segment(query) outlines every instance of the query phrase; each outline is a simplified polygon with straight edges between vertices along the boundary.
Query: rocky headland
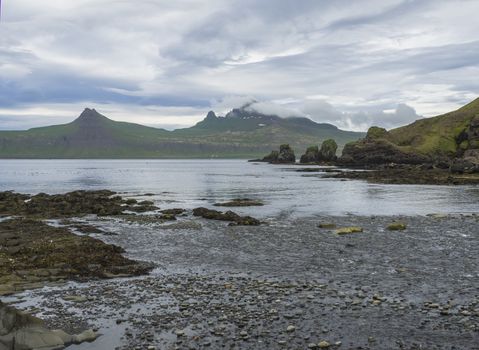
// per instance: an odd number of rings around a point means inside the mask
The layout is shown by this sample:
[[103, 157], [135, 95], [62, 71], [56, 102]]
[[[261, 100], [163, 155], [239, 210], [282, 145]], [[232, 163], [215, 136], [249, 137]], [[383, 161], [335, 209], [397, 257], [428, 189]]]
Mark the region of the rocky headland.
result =
[[[338, 168], [334, 170], [327, 169], [326, 177], [367, 180], [373, 182], [397, 184], [429, 184], [450, 185], [479, 184], [479, 99], [478, 99], [457, 110], [437, 117], [420, 119], [410, 125], [390, 130], [375, 126], [371, 127], [363, 139], [345, 144], [340, 157], [336, 157], [337, 146], [333, 139], [324, 141], [321, 147], [315, 146], [309, 147], [300, 159], [300, 164], [334, 165]], [[274, 151], [262, 160], [273, 164], [284, 163], [278, 159], [280, 153]]]
[[341, 163], [346, 164], [370, 165], [391, 163], [404, 164], [422, 164], [427, 163], [442, 169], [446, 168], [456, 173], [473, 173], [479, 171], [479, 99], [476, 100], [455, 111], [437, 117], [420, 119], [409, 125], [388, 131], [378, 127], [370, 128], [365, 138], [358, 141], [347, 144], [344, 149], [341, 158]]

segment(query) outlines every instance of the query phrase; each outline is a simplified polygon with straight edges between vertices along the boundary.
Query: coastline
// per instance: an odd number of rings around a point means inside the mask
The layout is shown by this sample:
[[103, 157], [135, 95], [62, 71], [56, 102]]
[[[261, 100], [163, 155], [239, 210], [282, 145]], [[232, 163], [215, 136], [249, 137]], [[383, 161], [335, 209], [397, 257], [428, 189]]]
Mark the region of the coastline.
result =
[[[156, 258], [160, 266], [148, 276], [66, 284], [60, 287], [47, 287], [8, 298], [21, 308], [27, 307], [40, 316], [44, 315], [48, 326], [74, 332], [88, 326], [102, 334], [91, 346], [126, 349], [155, 347], [218, 348], [225, 345], [243, 348], [279, 348], [284, 347], [317, 348], [328, 343], [330, 349], [360, 347], [374, 349], [426, 346], [444, 348], [470, 349], [475, 343], [479, 329], [479, 312], [472, 282], [477, 264], [477, 233], [478, 215], [466, 215], [394, 216], [317, 216], [290, 220], [277, 218], [257, 227], [241, 226], [231, 227], [220, 221], [197, 219], [201, 227], [161, 229], [166, 223], [118, 223], [116, 218], [87, 218], [88, 223], [104, 231], [114, 222], [118, 227], [118, 236], [103, 236], [106, 242], [119, 244], [126, 248], [128, 257], [135, 259], [144, 254], [140, 248], [142, 239], [149, 237], [162, 246]], [[363, 227], [363, 232], [342, 236], [335, 234], [337, 228], [353, 225]], [[388, 223], [402, 220], [408, 227], [403, 231], [388, 231]], [[322, 223], [332, 223], [337, 227], [321, 229], [317, 226]], [[451, 254], [462, 258], [449, 260]], [[189, 222], [188, 216], [178, 220]]]

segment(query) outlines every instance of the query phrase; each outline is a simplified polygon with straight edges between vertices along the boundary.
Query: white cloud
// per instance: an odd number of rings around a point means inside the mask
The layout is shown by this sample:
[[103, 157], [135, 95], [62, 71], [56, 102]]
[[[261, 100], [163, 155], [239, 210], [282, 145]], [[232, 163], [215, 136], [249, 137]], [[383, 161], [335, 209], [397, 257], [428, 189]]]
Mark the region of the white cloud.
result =
[[295, 117], [299, 117], [304, 116], [304, 113], [297, 109], [290, 108], [285, 106], [269, 102], [255, 102], [246, 107], [246, 110], [250, 110], [258, 112], [267, 115], [276, 115], [282, 118]]
[[380, 126], [389, 129], [408, 124], [422, 117], [417, 114], [414, 108], [402, 103], [396, 105], [394, 109], [382, 109], [372, 106], [355, 107], [355, 111], [348, 111], [347, 106], [344, 111], [337, 108], [323, 100], [309, 100], [305, 102], [303, 110], [310, 118], [318, 122], [332, 123], [343, 129], [358, 131], [365, 131], [372, 126]]
[[[159, 124], [184, 125], [191, 123], [204, 111], [218, 108], [221, 114], [228, 108], [238, 107], [242, 96], [255, 96], [260, 103], [255, 107], [283, 115], [302, 112], [312, 107], [310, 99], [323, 99], [341, 111], [334, 123], [347, 128], [361, 128], [370, 121], [392, 125], [407, 119], [400, 114], [381, 113], [403, 103], [413, 107], [420, 115], [429, 116], [449, 111], [476, 97], [479, 91], [477, 79], [479, 72], [479, 22], [476, 17], [479, 5], [476, 0], [436, 1], [368, 0], [364, 2], [313, 0], [296, 1], [290, 0], [267, 1], [245, 0], [180, 0], [120, 1], [102, 0], [52, 1], [16, 0], [3, 2], [2, 21], [0, 25], [0, 108], [25, 112], [33, 106], [51, 110], [29, 120], [32, 126], [46, 124], [48, 116], [62, 110], [66, 104], [76, 108], [85, 101], [115, 108], [114, 114], [120, 115], [119, 108], [137, 111], [122, 117], [134, 122], [149, 121], [154, 112]], [[167, 108], [176, 108], [184, 112], [167, 116]], [[286, 111], [267, 101], [279, 101]], [[26, 126], [24, 119], [18, 119], [18, 126]], [[10, 127], [15, 125], [14, 117], [9, 123]], [[158, 108], [158, 113], [147, 109]]]

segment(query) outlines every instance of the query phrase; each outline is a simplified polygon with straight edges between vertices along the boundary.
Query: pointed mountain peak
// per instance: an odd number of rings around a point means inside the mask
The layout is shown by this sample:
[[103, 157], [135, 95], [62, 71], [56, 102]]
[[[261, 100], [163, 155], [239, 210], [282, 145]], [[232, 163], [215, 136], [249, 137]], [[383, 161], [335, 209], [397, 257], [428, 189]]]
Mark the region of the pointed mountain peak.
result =
[[74, 122], [78, 123], [87, 124], [92, 124], [107, 120], [110, 120], [104, 116], [96, 111], [95, 109], [85, 108], [83, 112], [80, 115]]
[[209, 111], [206, 117], [206, 119], [216, 119], [217, 117], [214, 111]]

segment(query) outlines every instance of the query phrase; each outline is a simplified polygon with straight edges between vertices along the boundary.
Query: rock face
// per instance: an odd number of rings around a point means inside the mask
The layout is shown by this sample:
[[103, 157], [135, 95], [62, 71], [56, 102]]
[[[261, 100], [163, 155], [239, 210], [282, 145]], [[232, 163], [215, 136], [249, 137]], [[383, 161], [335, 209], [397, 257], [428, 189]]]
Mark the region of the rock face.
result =
[[404, 152], [391, 142], [387, 140], [388, 132], [382, 128], [373, 126], [368, 131], [367, 135], [364, 139], [351, 143], [345, 145], [340, 161], [342, 164], [353, 165], [375, 165], [392, 163], [405, 164], [420, 164], [428, 161], [428, 158], [417, 154]]
[[26, 350], [35, 349], [47, 349], [51, 350], [58, 349], [63, 349], [64, 347], [73, 343], [81, 343], [85, 341], [91, 342], [97, 338], [97, 334], [90, 329], [78, 335], [70, 335], [61, 330], [50, 330], [46, 328], [43, 321], [38, 318], [22, 312], [4, 304], [0, 300], [0, 349], [6, 349]]
[[278, 151], [273, 151], [268, 155], [264, 157], [261, 161], [268, 162], [274, 164], [280, 164], [295, 163], [296, 159], [294, 152], [291, 147], [287, 144], [283, 144], [280, 147], [279, 153]]
[[473, 118], [468, 127], [463, 130], [456, 139], [456, 141], [462, 149], [479, 149], [479, 114], [474, 118]]
[[376, 165], [392, 163], [403, 164], [421, 164], [430, 161], [429, 157], [414, 153], [408, 153], [403, 151], [387, 140], [381, 139], [373, 139], [365, 138], [365, 139], [345, 145], [342, 155], [339, 161], [341, 164], [350, 165]]
[[328, 139], [323, 142], [320, 149], [316, 146], [312, 146], [307, 149], [305, 154], [302, 155], [300, 159], [300, 163], [308, 163], [329, 162], [337, 160], [336, 152], [338, 147], [336, 142], [332, 139]]

